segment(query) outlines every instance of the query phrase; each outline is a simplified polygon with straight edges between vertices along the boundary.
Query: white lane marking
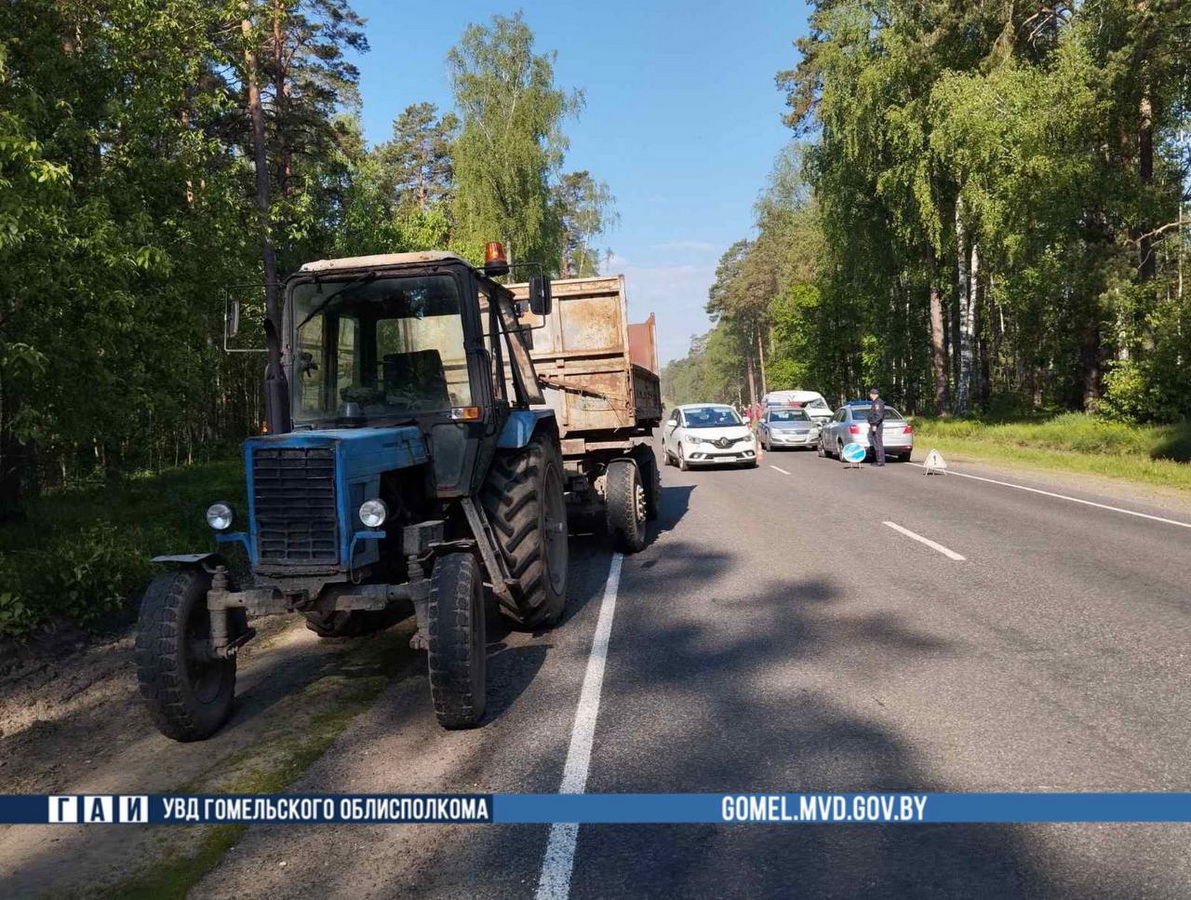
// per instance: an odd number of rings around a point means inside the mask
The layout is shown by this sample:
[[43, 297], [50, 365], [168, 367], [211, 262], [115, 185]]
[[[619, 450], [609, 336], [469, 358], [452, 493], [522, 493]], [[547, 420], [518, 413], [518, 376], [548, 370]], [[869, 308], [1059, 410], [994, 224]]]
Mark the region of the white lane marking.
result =
[[[612, 559], [586, 670], [559, 792], [564, 793], [583, 793], [586, 786], [612, 625], [623, 559], [623, 554], [614, 553]], [[536, 894], [537, 900], [564, 900], [568, 898], [579, 827], [577, 823], [554, 823], [551, 827]]]
[[[1140, 518], [1191, 529], [1191, 523], [1183, 522], [1091, 501], [1030, 487], [969, 474], [948, 470], [948, 476], [955, 476], [972, 479], [1029, 492], [1088, 506], [1129, 515]], [[910, 463], [913, 466], [924, 467], [920, 464]]]
[[770, 464], [770, 468], [771, 468], [785, 475], [790, 475], [791, 473], [779, 467]]
[[960, 561], [964, 561], [965, 557], [934, 541], [924, 537], [891, 521], [885, 521], [883, 524], [939, 552], [953, 560]]

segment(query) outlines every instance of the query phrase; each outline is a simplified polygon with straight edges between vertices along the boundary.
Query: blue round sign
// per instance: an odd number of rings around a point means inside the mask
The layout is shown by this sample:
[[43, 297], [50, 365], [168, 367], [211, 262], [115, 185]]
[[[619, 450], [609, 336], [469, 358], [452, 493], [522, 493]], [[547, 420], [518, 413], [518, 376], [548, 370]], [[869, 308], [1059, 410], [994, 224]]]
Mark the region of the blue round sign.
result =
[[845, 445], [842, 450], [842, 458], [849, 463], [858, 463], [863, 461], [866, 455], [866, 448], [862, 445], [856, 442], [852, 442]]

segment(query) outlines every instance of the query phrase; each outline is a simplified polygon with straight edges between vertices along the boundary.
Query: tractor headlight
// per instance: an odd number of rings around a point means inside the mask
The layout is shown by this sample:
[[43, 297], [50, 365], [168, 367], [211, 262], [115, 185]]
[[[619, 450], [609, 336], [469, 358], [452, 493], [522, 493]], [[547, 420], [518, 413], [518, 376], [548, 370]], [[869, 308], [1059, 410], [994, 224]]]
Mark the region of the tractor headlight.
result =
[[206, 512], [206, 519], [211, 528], [217, 531], [223, 531], [227, 529], [231, 526], [233, 519], [233, 512], [230, 504], [220, 501], [211, 505]]
[[359, 517], [364, 526], [371, 528], [379, 528], [385, 521], [389, 512], [386, 505], [381, 499], [372, 499], [364, 502], [359, 509]]

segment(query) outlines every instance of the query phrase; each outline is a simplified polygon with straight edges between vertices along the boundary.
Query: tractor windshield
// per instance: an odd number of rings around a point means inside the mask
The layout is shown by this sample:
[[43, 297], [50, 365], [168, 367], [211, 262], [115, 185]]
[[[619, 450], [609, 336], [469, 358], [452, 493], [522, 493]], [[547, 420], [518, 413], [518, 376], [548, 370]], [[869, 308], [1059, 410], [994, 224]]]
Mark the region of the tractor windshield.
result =
[[369, 419], [383, 419], [469, 406], [471, 402], [458, 283], [449, 275], [382, 277], [370, 275], [300, 284], [293, 289], [293, 393], [294, 423], [313, 423], [345, 416], [348, 403], [356, 404], [360, 415]]

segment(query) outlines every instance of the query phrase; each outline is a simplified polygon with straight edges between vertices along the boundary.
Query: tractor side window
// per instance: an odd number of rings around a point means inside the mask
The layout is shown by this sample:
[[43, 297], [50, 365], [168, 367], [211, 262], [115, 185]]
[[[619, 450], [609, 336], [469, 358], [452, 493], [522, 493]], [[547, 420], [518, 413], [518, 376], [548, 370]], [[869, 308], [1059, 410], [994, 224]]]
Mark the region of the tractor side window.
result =
[[337, 371], [336, 395], [342, 395], [343, 390], [359, 383], [359, 375], [357, 367], [357, 354], [358, 324], [353, 318], [341, 317], [338, 322]]

